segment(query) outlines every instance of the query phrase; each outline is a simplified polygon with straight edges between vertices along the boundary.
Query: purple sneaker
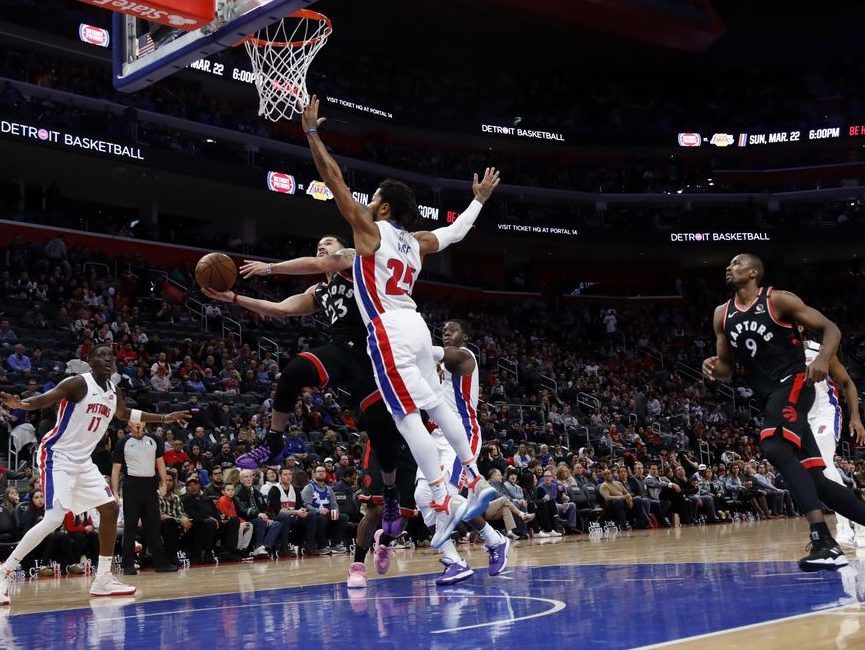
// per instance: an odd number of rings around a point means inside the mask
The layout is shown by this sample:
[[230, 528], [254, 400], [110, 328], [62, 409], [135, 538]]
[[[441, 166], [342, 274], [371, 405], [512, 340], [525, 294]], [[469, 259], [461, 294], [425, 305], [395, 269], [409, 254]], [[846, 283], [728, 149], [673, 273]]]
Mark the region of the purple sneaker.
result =
[[400, 511], [400, 499], [399, 494], [395, 488], [383, 490], [382, 529], [386, 535], [394, 539], [398, 538], [405, 530], [406, 522]]
[[440, 561], [445, 567], [444, 571], [435, 580], [435, 584], [441, 586], [452, 585], [465, 580], [474, 575], [474, 571], [470, 569], [467, 563], [463, 562], [455, 562], [449, 563], [442, 558]]
[[508, 562], [508, 553], [511, 541], [508, 537], [504, 537], [502, 543], [487, 548], [489, 556], [489, 565], [488, 572], [490, 576], [496, 576], [502, 573], [506, 567]]

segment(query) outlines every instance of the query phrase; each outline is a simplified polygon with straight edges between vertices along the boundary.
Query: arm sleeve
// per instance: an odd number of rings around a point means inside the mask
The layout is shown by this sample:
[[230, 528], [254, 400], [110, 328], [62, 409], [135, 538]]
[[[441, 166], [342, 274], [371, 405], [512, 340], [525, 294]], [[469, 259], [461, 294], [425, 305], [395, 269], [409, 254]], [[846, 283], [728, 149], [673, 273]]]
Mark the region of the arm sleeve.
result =
[[439, 246], [438, 250], [442, 251], [450, 245], [461, 241], [468, 233], [472, 227], [483, 206], [479, 201], [473, 200], [467, 208], [455, 219], [453, 223], [445, 227], [434, 230], [432, 234], [436, 236]]
[[312, 487], [308, 483], [303, 489], [300, 493], [300, 497], [304, 503], [311, 503], [313, 495], [312, 492]]
[[155, 457], [156, 459], [163, 458], [165, 451], [164, 447], [164, 443], [154, 436], [150, 436], [156, 445], [156, 450]]

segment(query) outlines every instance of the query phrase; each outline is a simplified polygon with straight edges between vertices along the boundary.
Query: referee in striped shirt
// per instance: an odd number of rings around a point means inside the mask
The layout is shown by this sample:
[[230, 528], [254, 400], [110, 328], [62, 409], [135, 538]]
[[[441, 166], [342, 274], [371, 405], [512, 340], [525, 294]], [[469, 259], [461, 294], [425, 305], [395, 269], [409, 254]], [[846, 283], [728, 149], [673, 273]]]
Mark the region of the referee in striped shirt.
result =
[[[130, 425], [130, 434], [119, 441], [112, 455], [113, 462], [111, 480], [114, 493], [119, 494], [121, 471], [124, 475], [122, 496], [123, 500], [124, 532], [123, 536], [122, 567], [124, 575], [137, 575], [135, 563], [135, 542], [141, 520], [148, 549], [152, 557], [156, 572], [177, 571], [178, 567], [165, 554], [160, 536], [160, 512], [158, 498], [164, 492], [167, 481], [166, 467], [163, 459], [164, 445], [154, 436], [145, 432], [144, 424]], [[158, 482], [156, 477], [157, 471], [159, 475]]]

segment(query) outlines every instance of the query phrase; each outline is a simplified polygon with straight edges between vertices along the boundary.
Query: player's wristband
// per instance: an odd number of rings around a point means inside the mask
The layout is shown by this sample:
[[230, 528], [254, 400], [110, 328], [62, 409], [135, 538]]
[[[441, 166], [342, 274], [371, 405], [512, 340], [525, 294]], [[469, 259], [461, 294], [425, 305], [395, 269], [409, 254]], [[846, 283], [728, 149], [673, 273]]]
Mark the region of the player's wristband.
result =
[[317, 129], [312, 129], [305, 131], [305, 134], [309, 136], [310, 135], [316, 133], [317, 133]]
[[273, 275], [273, 263], [269, 263], [267, 266], [267, 275]]
[[142, 411], [137, 409], [133, 409], [129, 418], [129, 422], [133, 424], [137, 424], [141, 422]]
[[233, 304], [237, 304], [238, 302], [238, 295], [235, 291], [234, 294], [232, 301]]

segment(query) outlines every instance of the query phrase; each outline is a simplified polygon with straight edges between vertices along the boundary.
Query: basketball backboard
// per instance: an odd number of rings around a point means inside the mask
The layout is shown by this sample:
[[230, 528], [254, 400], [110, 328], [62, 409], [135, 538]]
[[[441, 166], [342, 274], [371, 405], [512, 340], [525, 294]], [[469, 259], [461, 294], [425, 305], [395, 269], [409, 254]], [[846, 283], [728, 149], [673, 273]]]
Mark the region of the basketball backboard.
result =
[[296, 11], [312, 4], [317, 0], [214, 0], [214, 19], [202, 27], [189, 31], [146, 21], [134, 16], [121, 13], [114, 13], [112, 34], [114, 61], [114, 87], [123, 92], [132, 92], [152, 84], [186, 67], [192, 62], [209, 56], [221, 50], [235, 46], [254, 33]]

